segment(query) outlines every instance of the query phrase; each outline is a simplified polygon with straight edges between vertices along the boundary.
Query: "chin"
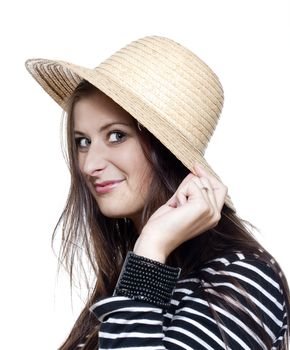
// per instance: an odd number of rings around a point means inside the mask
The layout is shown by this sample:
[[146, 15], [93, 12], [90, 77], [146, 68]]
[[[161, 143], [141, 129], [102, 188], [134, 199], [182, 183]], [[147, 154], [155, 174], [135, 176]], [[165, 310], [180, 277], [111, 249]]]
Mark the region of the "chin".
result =
[[120, 210], [112, 210], [112, 208], [103, 208], [99, 207], [101, 213], [105, 216], [109, 218], [116, 219], [126, 218], [131, 219], [135, 218], [138, 216], [142, 215], [142, 209], [138, 211]]
[[126, 217], [126, 212], [121, 210], [115, 210], [112, 208], [103, 208], [99, 206], [100, 212], [105, 216], [109, 218], [121, 218]]

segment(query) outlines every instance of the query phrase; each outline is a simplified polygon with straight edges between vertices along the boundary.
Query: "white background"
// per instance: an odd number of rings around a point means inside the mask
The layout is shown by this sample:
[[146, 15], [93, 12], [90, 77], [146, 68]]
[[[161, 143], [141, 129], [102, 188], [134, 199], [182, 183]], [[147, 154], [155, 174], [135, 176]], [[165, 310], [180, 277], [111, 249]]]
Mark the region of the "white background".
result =
[[152, 0], [140, 1], [118, 0], [88, 1], [60, 0], [16, 1], [2, 2], [0, 11], [1, 109], [1, 255], [1, 348], [6, 349], [56, 349], [64, 339], [73, 324], [82, 304], [77, 292], [73, 294], [74, 306], [72, 310], [68, 279], [64, 272], [56, 279], [57, 260], [50, 247], [51, 234], [64, 205], [69, 183], [68, 173], [61, 151], [59, 137], [60, 108], [42, 90], [25, 70], [24, 60], [36, 57], [62, 59], [93, 68], [114, 52], [130, 42], [146, 35], [165, 35], [188, 47], [208, 63], [219, 76], [225, 91], [225, 103], [221, 120], [207, 152], [207, 159], [229, 188], [230, 193], [240, 216], [255, 224], [261, 231], [258, 237], [278, 260], [290, 280], [289, 251], [289, 152], [289, 148], [290, 14], [289, 1], [277, 0], [187, 0]]

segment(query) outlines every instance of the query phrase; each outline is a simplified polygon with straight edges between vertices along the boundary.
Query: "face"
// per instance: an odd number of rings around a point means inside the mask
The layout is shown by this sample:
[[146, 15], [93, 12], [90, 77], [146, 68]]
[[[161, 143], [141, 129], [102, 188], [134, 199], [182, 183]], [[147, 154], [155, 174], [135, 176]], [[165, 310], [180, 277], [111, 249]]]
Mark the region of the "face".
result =
[[115, 218], [128, 217], [138, 226], [152, 176], [152, 169], [142, 150], [139, 136], [133, 118], [117, 104], [104, 94], [97, 93], [80, 99], [75, 105], [73, 113], [74, 123], [74, 134], [78, 155], [79, 167], [86, 180], [87, 184], [101, 211], [107, 217]]

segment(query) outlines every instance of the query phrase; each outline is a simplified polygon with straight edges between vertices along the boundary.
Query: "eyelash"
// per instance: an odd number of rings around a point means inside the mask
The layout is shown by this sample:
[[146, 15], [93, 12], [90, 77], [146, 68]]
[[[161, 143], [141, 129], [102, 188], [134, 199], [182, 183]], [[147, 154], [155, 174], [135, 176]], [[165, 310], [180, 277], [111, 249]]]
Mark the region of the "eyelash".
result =
[[126, 132], [125, 134], [123, 131], [117, 130], [115, 130], [108, 133], [108, 139], [110, 139], [110, 137], [114, 134], [118, 134], [119, 137], [121, 134], [122, 140], [116, 141], [110, 142], [113, 143], [119, 143], [123, 142], [123, 140], [126, 136]]
[[[117, 130], [113, 130], [115, 131], [110, 131], [107, 136], [107, 139], [109, 140], [112, 135], [114, 134], [118, 134], [119, 137], [121, 135], [122, 140], [116, 141], [107, 141], [112, 144], [118, 144], [123, 142], [125, 140], [123, 140], [127, 135], [123, 131]], [[77, 149], [82, 150], [86, 149], [89, 146], [82, 147], [81, 145], [81, 141], [84, 140], [88, 141], [89, 145], [91, 142], [91, 141], [89, 138], [85, 137], [76, 137], [75, 140], [75, 142]]]
[[88, 141], [89, 145], [90, 144], [90, 140], [88, 138], [84, 137], [76, 137], [75, 140], [76, 148], [80, 150], [84, 149], [86, 147], [82, 147], [81, 145], [81, 141], [84, 140]]

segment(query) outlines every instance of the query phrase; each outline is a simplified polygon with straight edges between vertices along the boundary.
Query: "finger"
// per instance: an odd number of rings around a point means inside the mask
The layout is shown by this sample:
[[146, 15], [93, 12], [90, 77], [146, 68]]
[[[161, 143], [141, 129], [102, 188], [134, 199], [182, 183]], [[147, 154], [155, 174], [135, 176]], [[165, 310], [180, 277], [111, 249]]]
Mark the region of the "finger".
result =
[[172, 198], [169, 201], [168, 205], [172, 207], [176, 208], [183, 205], [187, 203], [189, 195], [189, 189], [190, 183], [189, 181], [185, 183], [184, 182], [183, 186], [179, 186]]
[[176, 191], [177, 191], [182, 187], [191, 181], [193, 177], [194, 177], [196, 176], [192, 173], [189, 173], [182, 181], [178, 187]]
[[[202, 185], [199, 178], [197, 176], [193, 175], [187, 182], [185, 182], [179, 186], [176, 192], [176, 198], [178, 202], [177, 205], [178, 206], [186, 204], [188, 201], [189, 197], [193, 195], [193, 191], [195, 193], [194, 198], [198, 197], [196, 195], [198, 190], [200, 191], [199, 195], [203, 196], [205, 200], [207, 200], [206, 195], [207, 194], [202, 192], [204, 191], [201, 191]], [[192, 183], [193, 183], [197, 186], [192, 187]]]
[[200, 200], [207, 202], [209, 201], [208, 197], [205, 191], [202, 190], [202, 184], [200, 180], [197, 176], [193, 176], [190, 181], [189, 181], [184, 185], [179, 188], [176, 193], [178, 200], [179, 198], [179, 203], [186, 204], [184, 203]]
[[210, 181], [213, 188], [214, 190], [216, 186], [219, 187], [221, 186], [219, 185], [223, 185], [221, 181], [219, 180], [202, 166], [200, 163], [196, 163], [195, 165], [196, 175], [199, 177], [203, 177], [201, 176], [208, 178], [209, 182]]
[[221, 217], [221, 209], [217, 203], [217, 196], [220, 194], [213, 190], [212, 186], [208, 178], [207, 178], [203, 176], [199, 178], [199, 183], [201, 183], [202, 184], [201, 191], [205, 194], [207, 201], [206, 201], [209, 211], [207, 211], [208, 223], [212, 223], [211, 224], [210, 228], [215, 227], [219, 221]]
[[210, 186], [208, 186], [208, 183], [206, 183], [204, 184], [201, 179], [197, 176], [196, 176], [191, 180], [194, 181], [201, 193], [204, 199], [208, 202], [209, 200], [208, 191]]
[[183, 180], [180, 184], [175, 192], [172, 196], [166, 203], [168, 205], [174, 208], [175, 208], [179, 205], [183, 203], [184, 203], [183, 199], [177, 196], [178, 191], [190, 181], [194, 175], [191, 173], [189, 173]]
[[[212, 207], [207, 191], [209, 190], [207, 189], [212, 187], [207, 179], [204, 185], [201, 180], [198, 176], [193, 175], [188, 181], [182, 183], [177, 190], [174, 198], [175, 200], [175, 207], [186, 204], [189, 200], [189, 198], [194, 198], [195, 200], [199, 197], [202, 197], [205, 202], [207, 202], [210, 207]], [[213, 197], [213, 194], [210, 196]]]
[[214, 210], [218, 210], [218, 208], [216, 198], [216, 194], [213, 190], [212, 186], [209, 180], [205, 177], [201, 177], [199, 178], [202, 185], [202, 191], [207, 194], [208, 199], [211, 203], [212, 208], [214, 208]]
[[204, 177], [208, 179], [211, 185], [213, 191], [215, 195], [217, 205], [219, 209], [220, 210], [221, 210], [224, 204], [227, 193], [227, 187], [219, 180], [214, 176], [207, 171], [205, 169], [201, 164], [196, 164], [195, 166], [196, 172], [199, 177]]

